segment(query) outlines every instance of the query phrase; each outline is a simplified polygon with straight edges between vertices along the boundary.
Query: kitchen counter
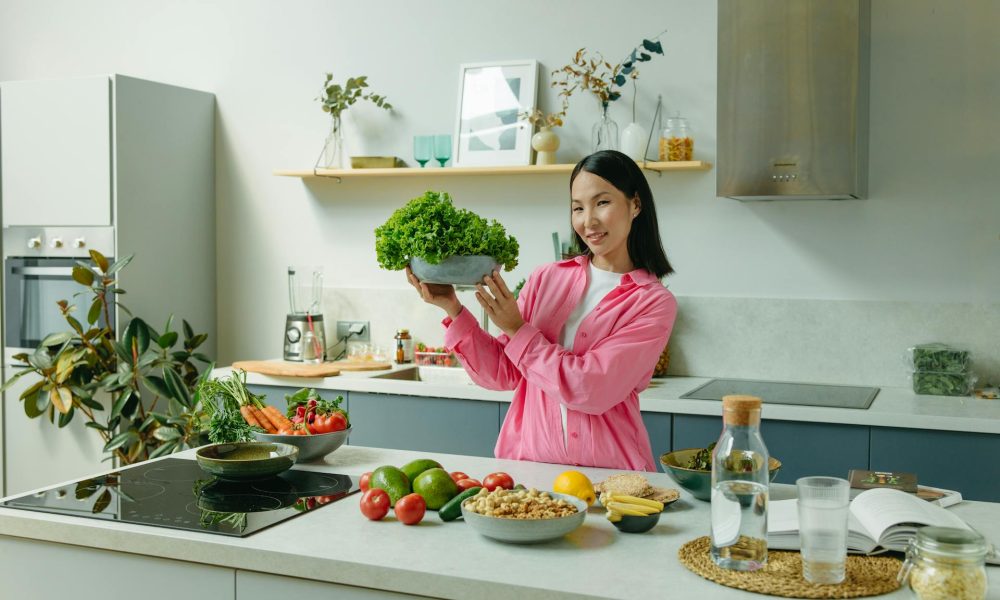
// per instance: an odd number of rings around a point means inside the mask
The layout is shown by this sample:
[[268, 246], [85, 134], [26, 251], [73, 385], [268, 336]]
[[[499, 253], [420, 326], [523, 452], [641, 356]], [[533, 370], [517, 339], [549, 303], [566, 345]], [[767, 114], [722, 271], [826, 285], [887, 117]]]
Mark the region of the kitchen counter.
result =
[[[371, 523], [360, 514], [356, 495], [279, 524], [243, 539], [207, 534], [0, 508], [0, 542], [17, 538], [180, 561], [194, 569], [209, 565], [236, 570], [238, 598], [240, 574], [249, 571], [345, 585], [447, 598], [519, 597], [524, 598], [602, 597], [607, 598], [762, 598], [756, 595], [716, 585], [686, 570], [676, 559], [677, 549], [685, 542], [708, 533], [709, 505], [683, 492], [681, 500], [669, 507], [653, 531], [636, 535], [619, 533], [603, 516], [602, 509], [592, 508], [581, 528], [556, 541], [532, 546], [507, 545], [482, 537], [462, 522], [444, 523], [431, 511], [417, 527], [404, 526], [392, 519]], [[565, 466], [439, 454], [433, 456], [449, 470], [460, 470], [480, 477], [492, 471], [504, 470], [524, 485], [546, 488]], [[357, 475], [383, 464], [401, 465], [426, 453], [344, 446], [321, 461], [296, 467]], [[994, 542], [1000, 541], [1000, 503], [966, 502], [950, 508]], [[989, 598], [1000, 598], [1000, 567], [989, 567]], [[793, 486], [772, 485], [772, 499], [792, 497]], [[582, 468], [595, 482], [614, 471]], [[655, 485], [672, 486], [665, 474], [647, 474]], [[908, 591], [898, 590], [888, 598], [911, 598]], [[172, 456], [193, 459], [193, 450]], [[10, 569], [9, 556], [0, 562], [0, 568]], [[40, 591], [49, 583], [37, 581]]]
[[[767, 404], [762, 412], [765, 419], [808, 422], [1000, 434], [1000, 400], [985, 400], [968, 397], [927, 396], [914, 394], [909, 388], [882, 387], [868, 410], [773, 404]], [[382, 379], [376, 377], [389, 371], [375, 372], [346, 372], [336, 377], [322, 378], [274, 377], [248, 373], [249, 384], [288, 387], [309, 387], [324, 389], [500, 402], [511, 402], [513, 391], [491, 391], [472, 384], [454, 384]], [[709, 378], [687, 377], [667, 377], [653, 380], [651, 386], [640, 394], [640, 406], [643, 411], [679, 414], [721, 416], [721, 407], [718, 401], [690, 399], [680, 399], [681, 395], [707, 382]], [[217, 374], [226, 374], [229, 368], [217, 369]], [[413, 367], [409, 365], [401, 367], [393, 366], [394, 371]]]

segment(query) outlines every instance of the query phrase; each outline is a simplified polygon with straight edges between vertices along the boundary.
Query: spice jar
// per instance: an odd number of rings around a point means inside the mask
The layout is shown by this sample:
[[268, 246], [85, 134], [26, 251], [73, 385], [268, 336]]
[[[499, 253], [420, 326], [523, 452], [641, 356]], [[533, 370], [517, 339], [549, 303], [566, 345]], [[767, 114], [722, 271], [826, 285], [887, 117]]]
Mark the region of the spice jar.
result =
[[399, 329], [396, 334], [395, 338], [396, 342], [396, 362], [400, 364], [405, 363], [409, 363], [413, 361], [413, 343], [412, 338], [409, 333], [408, 329]]
[[991, 547], [980, 534], [970, 530], [942, 527], [923, 527], [917, 531], [916, 537], [908, 547], [905, 560], [897, 578], [902, 583], [907, 583], [919, 600], [982, 600], [986, 598], [987, 588], [987, 579], [985, 567], [985, 558]]
[[675, 113], [673, 117], [668, 117], [659, 142], [659, 161], [691, 161], [693, 154], [693, 135], [686, 118], [680, 117], [679, 113]]

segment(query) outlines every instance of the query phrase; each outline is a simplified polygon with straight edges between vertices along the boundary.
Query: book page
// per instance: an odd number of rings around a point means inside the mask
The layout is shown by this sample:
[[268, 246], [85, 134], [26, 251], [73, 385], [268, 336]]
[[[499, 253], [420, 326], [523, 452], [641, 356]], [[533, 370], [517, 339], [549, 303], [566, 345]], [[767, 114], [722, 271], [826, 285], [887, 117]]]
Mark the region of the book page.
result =
[[[798, 508], [796, 499], [771, 501], [768, 508], [768, 547], [772, 549], [784, 549], [795, 550], [800, 548], [799, 532]], [[875, 538], [870, 534], [852, 512], [848, 512], [848, 539], [847, 543], [849, 550], [867, 553], [871, 552], [877, 545]]]
[[962, 519], [940, 507], [898, 490], [881, 488], [864, 491], [851, 502], [851, 511], [873, 538], [883, 545], [883, 534], [894, 526], [905, 524], [933, 525], [949, 527], [969, 528]]

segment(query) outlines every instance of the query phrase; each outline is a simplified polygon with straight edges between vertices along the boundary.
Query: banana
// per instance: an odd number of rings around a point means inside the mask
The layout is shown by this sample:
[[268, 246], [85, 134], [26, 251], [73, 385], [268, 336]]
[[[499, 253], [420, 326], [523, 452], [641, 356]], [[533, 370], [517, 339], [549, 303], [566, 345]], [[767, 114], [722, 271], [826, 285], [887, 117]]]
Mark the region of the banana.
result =
[[610, 522], [617, 522], [621, 520], [622, 514], [616, 511], [608, 510], [606, 517]]
[[616, 502], [609, 502], [606, 507], [611, 511], [617, 512], [623, 515], [638, 516], [646, 516], [658, 512], [656, 509], [642, 505]]
[[608, 499], [612, 502], [618, 502], [622, 503], [640, 505], [655, 509], [659, 512], [663, 510], [664, 506], [662, 503], [654, 500], [625, 495], [613, 495]]

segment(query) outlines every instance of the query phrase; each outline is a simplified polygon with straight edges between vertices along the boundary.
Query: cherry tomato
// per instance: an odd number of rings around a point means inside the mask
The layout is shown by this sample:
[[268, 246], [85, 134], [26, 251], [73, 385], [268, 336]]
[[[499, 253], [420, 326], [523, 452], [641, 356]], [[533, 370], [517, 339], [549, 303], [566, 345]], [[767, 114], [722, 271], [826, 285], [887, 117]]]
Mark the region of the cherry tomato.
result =
[[371, 520], [380, 520], [387, 515], [391, 504], [388, 493], [384, 490], [376, 488], [371, 488], [364, 492], [360, 501], [360, 508], [363, 515]]
[[348, 424], [345, 416], [339, 412], [335, 412], [328, 415], [329, 431], [332, 432], [341, 431], [347, 429]]
[[463, 479], [467, 479], [470, 477], [466, 473], [458, 471], [449, 473], [453, 481], [457, 482]]
[[476, 487], [482, 487], [482, 483], [477, 480], [469, 478], [466, 478], [455, 482], [460, 491], [464, 491], [471, 488]]
[[318, 415], [310, 426], [310, 431], [315, 434], [319, 434], [330, 433], [332, 431], [332, 423], [329, 415]]
[[369, 482], [372, 472], [364, 472], [360, 478], [359, 484], [362, 492], [369, 490]]
[[426, 503], [423, 497], [416, 493], [412, 493], [404, 496], [397, 501], [394, 508], [395, 514], [399, 521], [406, 525], [415, 525], [421, 521], [426, 511]]
[[497, 488], [509, 489], [513, 489], [514, 486], [514, 482], [511, 476], [503, 472], [498, 472], [487, 475], [483, 480], [483, 485], [488, 491], [492, 491]]

